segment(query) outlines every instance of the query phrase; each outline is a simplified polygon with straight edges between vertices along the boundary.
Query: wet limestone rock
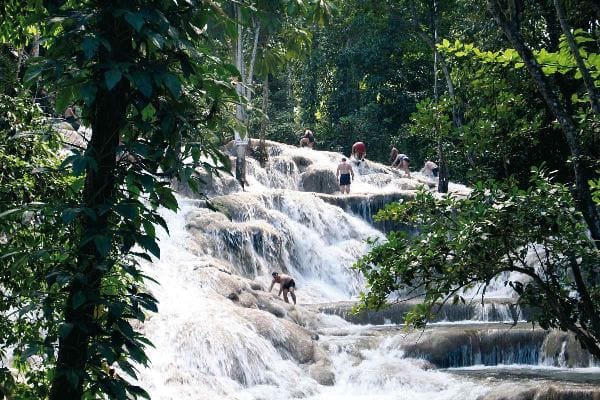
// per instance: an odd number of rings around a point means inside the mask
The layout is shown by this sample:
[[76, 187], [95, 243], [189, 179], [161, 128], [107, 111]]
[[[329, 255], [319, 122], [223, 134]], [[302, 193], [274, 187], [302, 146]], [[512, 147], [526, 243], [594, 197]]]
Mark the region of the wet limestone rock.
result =
[[296, 166], [298, 170], [298, 171], [303, 172], [312, 164], [312, 160], [306, 157], [299, 155], [293, 155], [292, 159]]
[[307, 192], [311, 192], [331, 194], [339, 190], [339, 187], [335, 173], [329, 168], [311, 165], [305, 172], [300, 175], [300, 183], [303, 191]]
[[283, 356], [292, 358], [302, 364], [310, 363], [314, 361], [315, 351], [315, 344], [311, 332], [289, 321], [258, 310], [247, 308], [239, 308], [236, 312], [251, 324], [259, 335], [270, 341], [273, 345]]
[[257, 304], [257, 308], [261, 310], [265, 311], [279, 318], [284, 318], [286, 315], [286, 310], [281, 306], [277, 304], [273, 301], [269, 299], [265, 296], [259, 295]]
[[309, 372], [310, 376], [320, 384], [326, 386], [333, 386], [335, 383], [335, 374], [333, 371], [332, 366], [330, 361], [323, 359], [316, 362], [309, 367]]
[[201, 188], [201, 193], [194, 192], [190, 187], [175, 180], [172, 181], [171, 186], [181, 195], [195, 199], [204, 199], [206, 195], [208, 197], [225, 195], [241, 191], [241, 186], [234, 176], [225, 173], [221, 173], [218, 175], [209, 173], [203, 169], [197, 168], [196, 173], [202, 183]]
[[547, 383], [538, 383], [532, 382], [530, 383], [519, 383], [503, 384], [493, 388], [487, 394], [478, 397], [478, 400], [600, 400], [600, 390], [596, 387], [590, 386], [576, 387], [548, 385]]
[[566, 332], [558, 331], [551, 331], [546, 337], [543, 344], [541, 354], [541, 361], [545, 364], [560, 367], [566, 366], [571, 368], [576, 367], [586, 367], [590, 365], [591, 355], [585, 350], [581, 346], [577, 341], [574, 335]]

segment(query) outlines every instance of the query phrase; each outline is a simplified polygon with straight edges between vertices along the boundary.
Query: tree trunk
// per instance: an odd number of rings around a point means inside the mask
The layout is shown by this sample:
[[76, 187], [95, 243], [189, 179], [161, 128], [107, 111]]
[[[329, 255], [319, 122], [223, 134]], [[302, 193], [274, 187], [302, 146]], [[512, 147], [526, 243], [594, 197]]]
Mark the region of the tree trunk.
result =
[[497, 0], [488, 0], [488, 8], [496, 21], [520, 55], [529, 73], [550, 110], [556, 117], [560, 125], [571, 152], [576, 190], [576, 196], [585, 219], [597, 247], [600, 248], [600, 217], [596, 206], [593, 201], [588, 183], [589, 174], [586, 167], [583, 163], [583, 156], [578, 138], [577, 126], [558, 96], [550, 81], [546, 78], [531, 51], [526, 45], [522, 36], [515, 26], [506, 19]]
[[453, 84], [447, 64], [442, 54], [437, 49], [438, 39], [438, 5], [437, 0], [432, 0], [431, 9], [431, 25], [434, 32], [434, 36], [433, 40], [426, 32], [421, 31], [421, 25], [418, 19], [414, 3], [411, 4], [412, 14], [411, 24], [421, 38], [431, 49], [434, 53], [434, 56], [441, 67], [445, 78], [449, 94], [454, 101], [452, 109], [453, 120], [456, 127], [461, 128], [463, 124], [460, 111], [455, 103], [456, 98]]
[[[438, 177], [438, 193], [448, 193], [448, 186], [449, 178], [448, 169], [445, 158], [441, 128], [438, 119], [438, 112], [436, 109], [436, 120], [435, 125], [437, 140], [438, 162], [439, 166]], [[433, 35], [434, 35], [433, 42], [429, 45], [433, 48], [434, 56], [433, 74], [434, 76], [434, 95], [436, 106], [439, 102], [438, 77], [438, 64], [441, 58], [443, 59], [437, 49], [436, 45], [438, 41], [438, 5], [437, 0], [433, 0], [431, 12]], [[450, 95], [454, 98], [454, 92], [453, 87], [447, 68], [444, 68]], [[454, 105], [453, 106], [453, 116], [456, 122], [457, 117]], [[430, 39], [428, 36], [423, 33], [423, 35]]]
[[[59, 340], [58, 356], [50, 393], [50, 400], [67, 400], [82, 399], [86, 372], [89, 367], [88, 362], [90, 341], [95, 335], [97, 330], [94, 315], [94, 310], [100, 296], [101, 281], [108, 268], [107, 255], [99, 252], [94, 240], [90, 240], [79, 248], [77, 258], [77, 273], [68, 288], [68, 296], [65, 308], [65, 324], [71, 327], [70, 331]], [[97, 168], [87, 167], [83, 198], [84, 206], [95, 214], [92, 218], [87, 214], [83, 217], [82, 230], [82, 240], [97, 235], [102, 236], [112, 243], [109, 225], [109, 214], [105, 210], [107, 205], [113, 204], [116, 189], [115, 176], [117, 148], [119, 144], [120, 123], [126, 118], [126, 94], [129, 89], [128, 82], [123, 79], [112, 91], [98, 90], [90, 117], [92, 136], [86, 150], [86, 155], [95, 161]], [[99, 25], [116, 27], [105, 34], [115, 54], [129, 54], [131, 48], [129, 28], [108, 17], [110, 19]], [[104, 71], [98, 71], [97, 75], [102, 76]]]
[[266, 148], [266, 133], [268, 125], [269, 120], [267, 115], [269, 102], [269, 74], [267, 74], [264, 79], [263, 83], [262, 102], [262, 115], [260, 131], [260, 142], [259, 146], [260, 152], [260, 158], [261, 166], [264, 168], [268, 159]]
[[250, 89], [253, 84], [254, 70], [259, 39], [260, 31], [261, 26], [259, 21], [254, 21], [253, 24], [255, 28], [253, 45], [250, 62], [249, 70], [246, 79], [245, 91], [248, 104], [251, 100], [252, 96], [252, 92]]
[[234, 54], [234, 60], [237, 68], [241, 75], [241, 80], [236, 84], [236, 89], [239, 99], [238, 104], [236, 104], [236, 115], [237, 125], [234, 129], [235, 138], [236, 156], [235, 176], [238, 181], [244, 190], [246, 183], [246, 149], [248, 142], [248, 137], [247, 133], [242, 132], [246, 126], [246, 114], [243, 102], [245, 98], [244, 79], [245, 74], [243, 56], [243, 35], [241, 21], [241, 11], [240, 6], [236, 4], [235, 8], [238, 32]]
[[575, 60], [578, 68], [582, 75], [584, 83], [588, 92], [590, 104], [593, 112], [595, 115], [600, 116], [600, 108], [597, 90], [594, 82], [579, 52], [579, 50], [572, 34], [566, 18], [565, 12], [562, 5], [561, 0], [554, 0], [554, 4], [563, 34], [565, 35], [567, 42]]

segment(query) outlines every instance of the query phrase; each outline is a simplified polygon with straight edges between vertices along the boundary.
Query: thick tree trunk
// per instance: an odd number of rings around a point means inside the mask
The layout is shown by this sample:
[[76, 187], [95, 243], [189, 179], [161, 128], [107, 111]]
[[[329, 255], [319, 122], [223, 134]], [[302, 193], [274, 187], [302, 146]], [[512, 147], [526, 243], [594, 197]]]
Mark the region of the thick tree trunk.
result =
[[[106, 254], [100, 253], [95, 244], [95, 240], [90, 240], [80, 248], [77, 257], [77, 274], [68, 288], [68, 296], [65, 308], [65, 325], [72, 327], [65, 336], [60, 338], [59, 343], [57, 362], [50, 392], [50, 400], [73, 400], [82, 398], [84, 387], [84, 379], [88, 366], [89, 348], [90, 342], [96, 333], [96, 323], [94, 317], [94, 310], [100, 296], [101, 281], [108, 268]], [[129, 88], [127, 81], [123, 80], [112, 91], [98, 90], [90, 119], [93, 133], [85, 154], [96, 162], [97, 168], [87, 168], [83, 197], [84, 206], [95, 213], [93, 219], [88, 215], [84, 216], [82, 239], [96, 235], [104, 236], [106, 240], [112, 241], [109, 231], [109, 215], [106, 211], [106, 206], [113, 203], [116, 189], [115, 184], [116, 155], [119, 142], [119, 133], [122, 128], [119, 124], [126, 116], [126, 94]], [[126, 54], [130, 51], [130, 40], [131, 34], [127, 28], [121, 27], [112, 19], [102, 26], [118, 26], [111, 32], [106, 34], [115, 53]]]
[[564, 9], [560, 0], [554, 0], [554, 4], [558, 18], [562, 31], [565, 36], [570, 49], [576, 62], [578, 68], [582, 75], [584, 83], [588, 92], [591, 107], [594, 114], [600, 117], [600, 107], [597, 90], [594, 81], [591, 76], [589, 71], [585, 65], [578, 48], [567, 21]]
[[508, 21], [504, 15], [501, 7], [496, 0], [488, 0], [488, 6], [491, 13], [510, 41], [518, 52], [548, 107], [556, 117], [560, 125], [571, 152], [573, 169], [574, 173], [577, 199], [596, 246], [600, 248], [600, 217], [596, 206], [592, 199], [588, 181], [589, 174], [583, 162], [583, 156], [578, 138], [577, 126], [561, 101], [549, 80], [545, 77], [541, 69], [520, 33], [513, 24]]

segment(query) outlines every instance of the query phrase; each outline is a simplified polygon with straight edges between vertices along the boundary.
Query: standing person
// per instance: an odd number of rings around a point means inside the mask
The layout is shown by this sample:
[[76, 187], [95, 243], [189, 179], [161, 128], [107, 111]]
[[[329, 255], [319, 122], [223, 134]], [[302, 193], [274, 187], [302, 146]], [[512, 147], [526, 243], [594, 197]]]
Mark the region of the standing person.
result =
[[300, 139], [300, 147], [308, 146], [309, 148], [314, 149], [315, 145], [315, 139], [314, 134], [310, 129], [306, 128], [305, 128], [304, 132], [304, 136]]
[[273, 279], [269, 291], [270, 293], [275, 283], [279, 283], [280, 287], [278, 295], [279, 297], [283, 291], [284, 301], [289, 304], [288, 295], [288, 291], [292, 298], [294, 305], [296, 305], [295, 286], [295, 280], [288, 275], [284, 274], [280, 274], [277, 272], [273, 272], [272, 275]]
[[359, 161], [359, 165], [361, 160], [363, 162], [366, 156], [366, 147], [364, 143], [362, 142], [355, 142], [352, 147], [351, 154], [355, 159]]
[[396, 167], [403, 170], [406, 174], [408, 178], [411, 178], [410, 174], [409, 165], [409, 161], [410, 161], [409, 157], [404, 154], [400, 153], [399, 153], [396, 158], [394, 162], [392, 163], [392, 167]]
[[72, 126], [75, 131], [78, 131], [80, 125], [78, 121], [78, 118], [75, 112], [75, 106], [76, 105], [72, 104], [67, 107], [67, 108], [64, 113], [64, 117], [67, 122]]
[[342, 194], [348, 194], [350, 189], [351, 179], [354, 180], [354, 173], [352, 167], [347, 161], [345, 157], [343, 157], [341, 162], [338, 166], [336, 176], [339, 180], [340, 190]]

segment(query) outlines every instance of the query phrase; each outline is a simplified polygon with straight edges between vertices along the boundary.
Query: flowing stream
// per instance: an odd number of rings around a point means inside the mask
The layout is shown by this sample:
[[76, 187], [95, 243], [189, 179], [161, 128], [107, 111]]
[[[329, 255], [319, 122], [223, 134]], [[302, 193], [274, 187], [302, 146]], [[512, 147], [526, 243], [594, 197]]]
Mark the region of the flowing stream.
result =
[[[528, 313], [513, 305], [510, 291], [501, 283], [487, 292], [491, 299], [481, 306], [477, 300], [460, 308], [448, 307], [425, 332], [406, 332], [401, 325], [406, 305], [356, 317], [349, 311], [365, 282], [350, 266], [369, 249], [366, 239], [384, 238], [383, 230], [391, 228], [373, 223], [373, 215], [389, 201], [411, 198], [417, 188], [433, 186], [428, 177], [416, 173], [408, 180], [399, 172], [370, 161], [355, 166], [356, 178], [349, 196], [337, 194], [334, 172], [342, 155], [269, 143], [270, 164], [264, 169], [250, 158], [248, 166], [249, 184], [244, 193], [230, 175], [208, 180], [209, 209], [205, 200], [185, 197], [185, 188], [180, 188], [180, 212], [161, 211], [171, 231], [160, 235], [161, 258], [145, 266], [146, 272], [161, 284], [148, 283], [149, 289], [159, 300], [159, 313], [150, 316], [142, 330], [156, 346], [148, 351], [152, 363], [149, 368], [140, 367], [139, 380], [155, 399], [347, 399], [492, 399], [496, 392], [506, 393], [504, 376], [510, 375], [526, 389], [543, 387], [548, 381], [561, 380], [573, 390], [594, 391], [598, 386], [593, 361], [564, 333], [542, 331], [524, 323]], [[298, 305], [294, 307], [277, 298], [278, 284], [269, 294], [270, 275], [273, 270], [289, 273], [296, 281]], [[459, 185], [451, 185], [452, 192], [463, 196], [469, 189]]]

